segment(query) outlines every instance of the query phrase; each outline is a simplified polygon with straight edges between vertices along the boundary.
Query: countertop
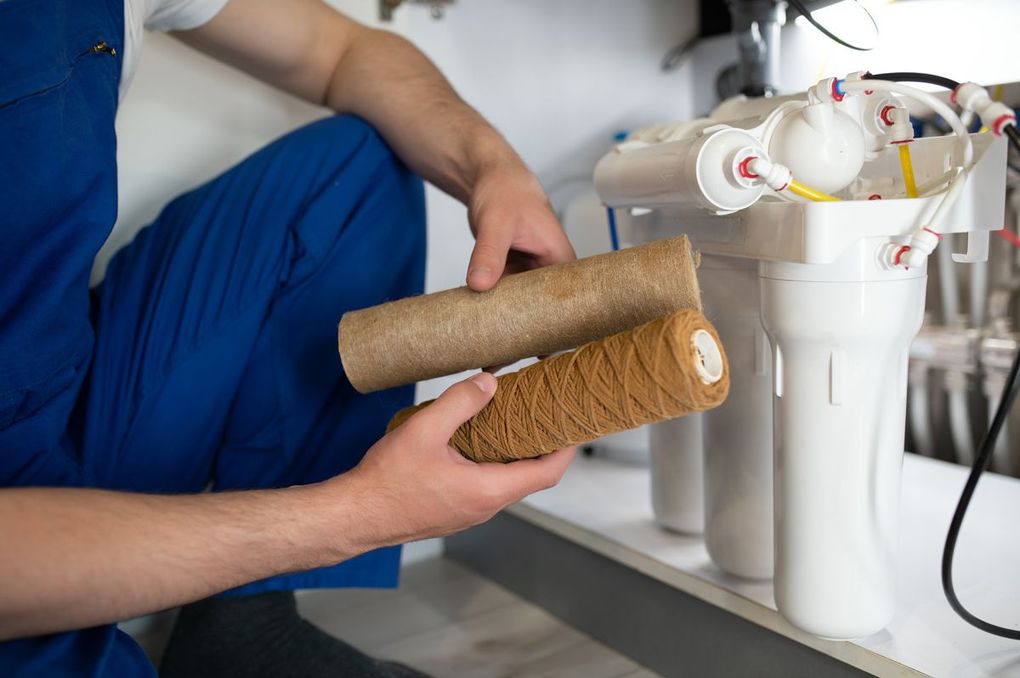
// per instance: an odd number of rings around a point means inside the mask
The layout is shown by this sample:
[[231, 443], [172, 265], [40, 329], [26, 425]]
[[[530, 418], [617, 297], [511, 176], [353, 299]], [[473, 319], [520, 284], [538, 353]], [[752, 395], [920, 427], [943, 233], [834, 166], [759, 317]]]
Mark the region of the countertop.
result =
[[[539, 493], [508, 509], [513, 515], [659, 581], [865, 671], [881, 675], [984, 676], [1020, 676], [1020, 642], [992, 636], [968, 625], [953, 612], [941, 593], [940, 560], [945, 533], [968, 471], [963, 467], [909, 454], [904, 459], [895, 619], [883, 631], [858, 641], [826, 641], [798, 630], [776, 612], [771, 581], [748, 581], [727, 575], [712, 564], [700, 538], [665, 531], [653, 522], [648, 467], [579, 456], [557, 487]], [[980, 483], [963, 526], [954, 566], [957, 592], [969, 610], [999, 625], [1020, 628], [1020, 481], [986, 472]]]

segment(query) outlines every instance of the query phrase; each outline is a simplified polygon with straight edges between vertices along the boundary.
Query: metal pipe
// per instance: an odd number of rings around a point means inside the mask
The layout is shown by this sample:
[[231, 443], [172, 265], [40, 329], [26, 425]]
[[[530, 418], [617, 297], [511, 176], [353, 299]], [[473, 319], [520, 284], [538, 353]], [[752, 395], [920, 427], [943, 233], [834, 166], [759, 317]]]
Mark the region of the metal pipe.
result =
[[727, 0], [733, 22], [733, 31], [736, 36], [739, 54], [738, 72], [741, 80], [741, 93], [751, 97], [760, 96], [772, 96], [778, 91], [780, 79], [780, 30], [785, 20], [786, 2], [781, 0]]
[[958, 462], [965, 465], [970, 465], [974, 458], [974, 444], [969, 411], [966, 375], [960, 372], [951, 371], [945, 373], [945, 381], [948, 393], [949, 421], [952, 440], [955, 450], [955, 457]]
[[929, 387], [929, 367], [923, 363], [913, 363], [909, 375], [909, 406], [908, 413], [912, 436], [916, 449], [912, 450], [927, 457], [934, 457], [934, 447], [930, 422]]
[[[1015, 336], [998, 336], [986, 337], [981, 343], [979, 359], [985, 371], [984, 388], [988, 403], [990, 417], [996, 410], [1011, 362], [1020, 346]], [[992, 467], [997, 472], [1013, 475], [1020, 470], [1012, 459], [1007, 427], [1008, 420], [997, 441], [993, 454]]]

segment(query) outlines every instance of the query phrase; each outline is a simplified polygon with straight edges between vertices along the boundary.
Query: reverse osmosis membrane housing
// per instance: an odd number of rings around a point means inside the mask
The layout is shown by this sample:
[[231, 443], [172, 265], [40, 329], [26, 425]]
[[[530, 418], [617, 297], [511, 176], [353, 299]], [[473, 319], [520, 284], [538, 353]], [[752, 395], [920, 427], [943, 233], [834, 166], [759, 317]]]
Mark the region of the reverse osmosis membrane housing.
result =
[[[746, 208], [758, 200], [764, 191], [764, 184], [740, 180], [737, 168], [747, 158], [765, 154], [758, 140], [746, 131], [722, 125], [705, 127], [695, 136], [655, 143], [634, 139], [626, 141], [600, 161], [595, 171], [595, 181], [601, 198], [609, 205], [627, 204], [645, 207], [662, 207], [675, 206], [696, 211], [707, 210], [719, 213], [728, 213]], [[727, 173], [719, 168], [732, 168]]]
[[[987, 233], [1003, 224], [1005, 143], [990, 134], [973, 135], [973, 163], [964, 175], [952, 170], [963, 162], [959, 138], [920, 138], [911, 144], [915, 180], [930, 193], [907, 200], [894, 140], [904, 132], [890, 112], [905, 106], [897, 96], [879, 91], [843, 96], [835, 81], [825, 81], [809, 94], [768, 100], [727, 101], [708, 119], [639, 130], [599, 161], [594, 180], [602, 201], [619, 211], [620, 224], [634, 243], [686, 233], [703, 256], [699, 275], [707, 316], [715, 323], [730, 360], [731, 396], [715, 411], [652, 427], [651, 444], [653, 505], [658, 523], [683, 533], [704, 530], [708, 552], [718, 567], [744, 578], [775, 578], [776, 607], [793, 624], [820, 637], [853, 639], [882, 630], [893, 614], [896, 531], [905, 421], [908, 349], [922, 322], [926, 281], [925, 257], [919, 265], [904, 266], [911, 244], [952, 189], [955, 202], [940, 215], [940, 233], [968, 233], [970, 261], [987, 252]], [[803, 181], [819, 202], [789, 195], [791, 179]]]

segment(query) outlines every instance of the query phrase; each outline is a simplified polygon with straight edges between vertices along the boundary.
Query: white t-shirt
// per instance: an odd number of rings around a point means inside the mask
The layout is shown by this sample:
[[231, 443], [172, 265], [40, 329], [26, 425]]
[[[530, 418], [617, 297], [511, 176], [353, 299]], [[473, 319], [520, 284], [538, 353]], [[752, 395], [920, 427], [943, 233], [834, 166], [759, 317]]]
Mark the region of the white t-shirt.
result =
[[124, 23], [124, 52], [119, 92], [122, 99], [130, 84], [135, 72], [140, 54], [145, 29], [161, 31], [189, 30], [202, 25], [214, 17], [225, 5], [228, 0], [125, 0]]

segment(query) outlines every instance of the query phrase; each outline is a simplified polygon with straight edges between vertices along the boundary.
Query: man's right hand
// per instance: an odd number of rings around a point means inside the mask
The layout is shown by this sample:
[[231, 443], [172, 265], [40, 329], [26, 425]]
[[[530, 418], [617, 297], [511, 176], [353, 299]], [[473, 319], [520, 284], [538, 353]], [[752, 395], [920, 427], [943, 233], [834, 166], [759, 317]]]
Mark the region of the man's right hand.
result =
[[491, 400], [497, 380], [484, 372], [454, 386], [375, 445], [355, 469], [322, 483], [280, 489], [174, 495], [155, 495], [80, 488], [0, 488], [0, 543], [16, 545], [0, 551], [0, 641], [104, 624], [187, 603], [242, 584], [276, 575], [330, 565], [382, 546], [448, 534], [487, 520], [502, 508], [535, 491], [555, 485], [574, 456], [571, 448], [537, 459], [501, 464], [478, 464], [465, 459], [447, 443], [455, 430]]
[[418, 412], [402, 425], [378, 441], [355, 469], [326, 483], [340, 493], [352, 491], [359, 494], [362, 518], [375, 522], [375, 547], [382, 541], [393, 544], [450, 534], [485, 521], [503, 508], [534, 492], [556, 485], [574, 456], [574, 448], [566, 448], [538, 458], [507, 463], [477, 463], [466, 459], [448, 443], [458, 427], [480, 411], [492, 398], [497, 387], [497, 380], [490, 374], [480, 373], [449, 388], [429, 406]]

